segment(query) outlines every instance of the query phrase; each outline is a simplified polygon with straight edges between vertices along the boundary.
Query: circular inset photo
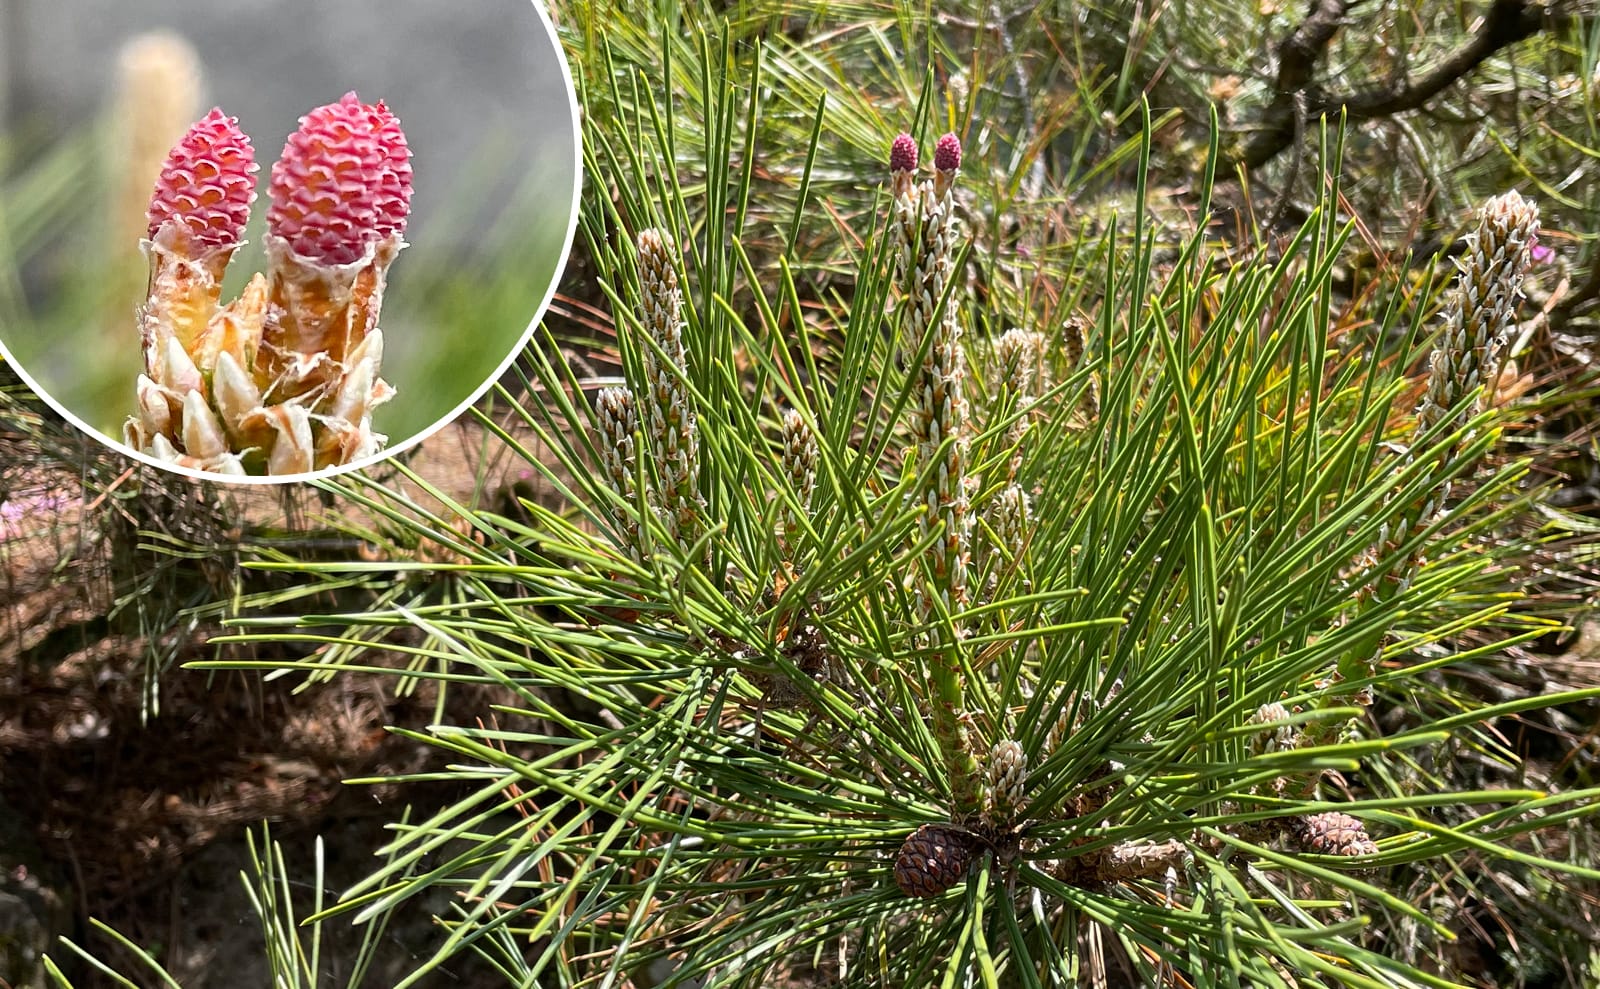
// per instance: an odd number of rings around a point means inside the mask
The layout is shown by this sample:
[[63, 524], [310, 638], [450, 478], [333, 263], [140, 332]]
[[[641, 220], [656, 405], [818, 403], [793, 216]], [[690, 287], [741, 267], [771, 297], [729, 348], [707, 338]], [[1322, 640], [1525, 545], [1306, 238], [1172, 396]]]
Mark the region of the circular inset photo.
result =
[[37, 394], [75, 424], [131, 456], [191, 475], [245, 481], [298, 480], [363, 466], [408, 448], [457, 416], [507, 370], [549, 303], [575, 231], [580, 180], [578, 120], [570, 75], [546, 12], [528, 0], [491, 0], [466, 6], [427, 0], [109, 0], [63, 5], [37, 0], [11, 0], [0, 14], [0, 112], [0, 355]]

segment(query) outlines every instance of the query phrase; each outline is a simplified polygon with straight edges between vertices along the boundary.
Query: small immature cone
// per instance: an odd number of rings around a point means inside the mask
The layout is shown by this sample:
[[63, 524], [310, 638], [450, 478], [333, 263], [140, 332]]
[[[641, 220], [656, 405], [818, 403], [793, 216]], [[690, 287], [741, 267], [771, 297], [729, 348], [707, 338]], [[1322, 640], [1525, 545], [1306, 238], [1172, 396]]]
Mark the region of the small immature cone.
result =
[[934, 159], [935, 176], [934, 183], [934, 194], [936, 198], [943, 198], [951, 191], [962, 160], [962, 148], [959, 140], [954, 133], [947, 133], [939, 138], [936, 144]]
[[637, 243], [641, 293], [641, 321], [652, 342], [643, 356], [649, 396], [642, 414], [658, 471], [660, 505], [667, 530], [685, 546], [697, 537], [701, 504], [698, 488], [698, 441], [695, 416], [684, 379], [688, 367], [683, 335], [682, 297], [672, 251], [662, 230], [648, 229], [639, 234]]
[[151, 264], [151, 292], [143, 314], [144, 342], [148, 368], [152, 350], [159, 353], [167, 336], [175, 337], [186, 350], [193, 346], [217, 308], [223, 274], [241, 240], [255, 194], [255, 174], [258, 170], [249, 138], [238, 128], [237, 121], [215, 108], [191, 127], [169, 153], [158, 177], [147, 212], [147, 240], [143, 246]]
[[1291, 826], [1290, 834], [1302, 849], [1311, 853], [1346, 856], [1375, 855], [1378, 850], [1361, 820], [1336, 810], [1296, 818]]
[[907, 896], [922, 898], [936, 897], [963, 881], [972, 862], [977, 846], [974, 837], [967, 831], [950, 825], [923, 824], [902, 843], [893, 869], [897, 885]]
[[897, 278], [903, 281], [915, 263], [914, 253], [917, 249], [923, 188], [916, 183], [918, 149], [915, 141], [909, 134], [901, 133], [892, 141], [889, 158], [891, 199], [889, 232]]

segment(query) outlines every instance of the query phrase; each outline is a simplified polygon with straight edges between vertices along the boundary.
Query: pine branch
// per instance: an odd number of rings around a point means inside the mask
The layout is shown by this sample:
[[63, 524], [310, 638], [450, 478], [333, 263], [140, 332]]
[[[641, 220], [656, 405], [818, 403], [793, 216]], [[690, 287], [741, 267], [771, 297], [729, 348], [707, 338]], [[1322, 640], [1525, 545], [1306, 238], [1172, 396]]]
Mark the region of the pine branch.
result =
[[1294, 143], [1296, 132], [1296, 101], [1303, 97], [1309, 119], [1344, 111], [1352, 123], [1418, 110], [1445, 89], [1470, 74], [1494, 54], [1558, 24], [1565, 16], [1558, 17], [1554, 6], [1534, 0], [1494, 0], [1474, 37], [1420, 78], [1370, 90], [1350, 93], [1326, 93], [1314, 77], [1333, 37], [1342, 26], [1350, 5], [1349, 0], [1313, 0], [1307, 18], [1279, 45], [1275, 99], [1265, 112], [1265, 123], [1240, 154], [1237, 162], [1251, 171], [1267, 163]]

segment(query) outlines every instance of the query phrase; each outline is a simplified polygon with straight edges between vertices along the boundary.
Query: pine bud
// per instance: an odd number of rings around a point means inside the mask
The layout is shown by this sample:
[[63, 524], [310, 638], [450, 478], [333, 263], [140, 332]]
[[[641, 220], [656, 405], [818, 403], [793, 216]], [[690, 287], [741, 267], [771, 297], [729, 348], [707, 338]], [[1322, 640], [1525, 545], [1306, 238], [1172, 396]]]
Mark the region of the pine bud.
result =
[[[819, 451], [815, 435], [801, 414], [795, 409], [784, 412], [782, 426], [782, 469], [802, 511], [808, 511], [816, 479], [816, 469]], [[784, 549], [792, 554], [801, 529], [801, 518], [786, 504], [784, 508]]]
[[1265, 738], [1262, 744], [1262, 750], [1268, 752], [1294, 747], [1295, 733], [1294, 727], [1285, 723], [1290, 718], [1290, 713], [1282, 703], [1272, 702], [1263, 705], [1250, 717], [1249, 723], [1263, 726], [1268, 730], [1263, 733]]
[[1023, 405], [1030, 403], [1040, 395], [1041, 350], [1043, 341], [1042, 334], [1013, 327], [1001, 335], [996, 344], [996, 360], [999, 366], [1002, 385]]
[[1031, 507], [1029, 495], [1019, 484], [1014, 483], [1001, 490], [987, 507], [986, 518], [993, 533], [997, 549], [1003, 547], [1005, 552], [1015, 555], [1020, 553], [1028, 534], [1031, 521]]
[[643, 414], [660, 478], [660, 501], [667, 529], [684, 545], [695, 539], [700, 507], [698, 488], [698, 440], [695, 415], [683, 378], [688, 366], [683, 336], [682, 295], [674, 262], [674, 253], [662, 231], [649, 228], [638, 235], [637, 244], [641, 294], [640, 319], [653, 342], [644, 353], [644, 370], [650, 397]]
[[634, 436], [637, 426], [637, 415], [631, 391], [625, 387], [610, 387], [600, 390], [596, 399], [598, 426], [598, 450], [607, 479], [615, 491], [625, 499], [632, 500], [634, 489], [635, 450]]
[[[602, 468], [611, 487], [628, 504], [634, 503], [636, 455], [634, 436], [638, 428], [638, 416], [632, 392], [627, 387], [608, 387], [599, 392], [596, 399], [597, 425], [597, 446]], [[629, 553], [637, 557], [639, 553], [638, 524], [623, 507], [617, 506], [614, 515]]]
[[[1075, 372], [1082, 366], [1085, 353], [1085, 322], [1081, 317], [1072, 316], [1063, 323], [1063, 345], [1069, 374]], [[1096, 380], [1091, 376], [1087, 382], [1080, 401], [1080, 407], [1091, 420], [1099, 414], [1099, 398]]]
[[987, 771], [984, 815], [985, 823], [993, 827], [1004, 827], [1012, 821], [1024, 803], [1027, 780], [1027, 757], [1021, 745], [1013, 739], [1004, 739], [994, 745], [990, 752]]

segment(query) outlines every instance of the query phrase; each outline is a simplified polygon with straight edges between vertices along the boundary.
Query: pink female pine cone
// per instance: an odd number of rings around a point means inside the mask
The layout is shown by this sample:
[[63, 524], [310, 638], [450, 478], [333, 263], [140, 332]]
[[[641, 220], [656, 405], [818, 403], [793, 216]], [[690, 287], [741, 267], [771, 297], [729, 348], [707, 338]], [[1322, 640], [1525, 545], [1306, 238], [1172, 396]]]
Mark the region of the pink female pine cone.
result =
[[222, 473], [293, 474], [349, 463], [381, 450], [386, 438], [371, 431], [370, 410], [393, 396], [393, 388], [379, 378], [383, 340], [377, 325], [387, 268], [402, 247], [412, 190], [411, 154], [398, 120], [382, 102], [370, 106], [351, 93], [304, 116], [270, 173], [266, 277], [255, 275], [238, 300], [219, 308], [220, 281], [247, 220], [256, 169], [248, 138], [218, 109], [196, 124], [172, 152], [155, 189], [150, 210], [152, 292], [141, 312], [147, 373], [139, 378], [138, 411], [123, 430], [129, 444], [166, 461]]
[[[284, 447], [284, 467], [296, 464], [307, 470], [360, 458], [380, 449], [385, 439], [371, 432], [369, 410], [392, 396], [394, 390], [379, 378], [383, 341], [377, 322], [388, 267], [401, 248], [412, 192], [411, 153], [398, 120], [382, 102], [365, 105], [353, 91], [338, 102], [319, 107], [303, 116], [270, 174], [267, 242], [269, 297], [280, 318], [267, 322], [256, 382], [262, 393], [290, 406], [287, 417], [248, 420], [250, 426], [274, 432]], [[329, 401], [337, 414], [330, 420], [317, 420]]]
[[259, 170], [249, 138], [238, 127], [236, 118], [225, 116], [220, 108], [215, 108], [193, 125], [168, 155], [156, 184], [147, 213], [149, 219], [148, 236], [153, 241], [168, 222], [178, 225], [177, 235], [193, 245], [195, 255], [207, 249], [231, 248], [240, 243], [255, 195], [255, 173]]
[[901, 133], [894, 138], [890, 148], [889, 165], [891, 172], [914, 172], [917, 168], [919, 152], [915, 141], [909, 133]]
[[278, 162], [272, 167], [269, 191], [268, 229], [302, 257], [333, 266], [358, 262], [371, 244], [404, 232], [411, 195], [410, 152], [397, 120], [382, 103], [366, 105], [351, 91], [338, 102], [319, 107], [300, 119], [300, 128], [289, 137]]
[[934, 159], [935, 172], [933, 190], [936, 198], [943, 199], [952, 189], [961, 163], [962, 149], [959, 138], [953, 133], [946, 133], [938, 139], [935, 146]]

